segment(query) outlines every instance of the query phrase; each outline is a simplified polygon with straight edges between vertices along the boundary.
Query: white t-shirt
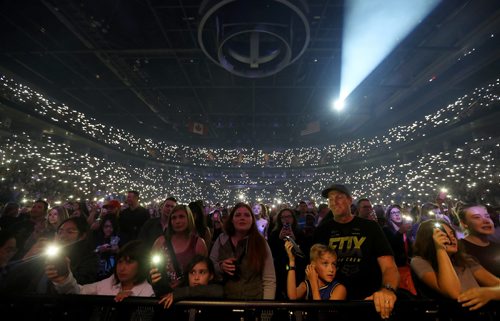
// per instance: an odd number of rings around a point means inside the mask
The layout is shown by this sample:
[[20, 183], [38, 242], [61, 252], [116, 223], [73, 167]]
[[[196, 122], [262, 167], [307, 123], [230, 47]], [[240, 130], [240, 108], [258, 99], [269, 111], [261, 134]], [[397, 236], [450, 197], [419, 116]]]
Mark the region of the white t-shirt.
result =
[[[82, 285], [77, 284], [76, 280], [71, 273], [63, 283], [59, 284], [54, 283], [55, 288], [58, 293], [68, 293], [90, 295], [108, 295], [115, 296], [121, 291], [122, 291], [120, 282], [116, 284], [114, 274], [105, 279], [94, 283]], [[136, 285], [132, 289], [132, 296], [149, 297], [154, 296], [154, 292], [152, 287], [146, 280], [141, 283]]]

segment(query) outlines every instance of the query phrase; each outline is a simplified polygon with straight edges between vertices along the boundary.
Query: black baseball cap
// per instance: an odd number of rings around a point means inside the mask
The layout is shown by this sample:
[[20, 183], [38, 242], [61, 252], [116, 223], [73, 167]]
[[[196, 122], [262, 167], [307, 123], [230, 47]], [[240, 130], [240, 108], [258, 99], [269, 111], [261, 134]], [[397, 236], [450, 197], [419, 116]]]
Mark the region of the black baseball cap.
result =
[[321, 195], [325, 198], [328, 198], [328, 193], [331, 191], [337, 191], [347, 195], [347, 196], [352, 198], [351, 194], [349, 190], [346, 186], [339, 184], [333, 184], [322, 191]]

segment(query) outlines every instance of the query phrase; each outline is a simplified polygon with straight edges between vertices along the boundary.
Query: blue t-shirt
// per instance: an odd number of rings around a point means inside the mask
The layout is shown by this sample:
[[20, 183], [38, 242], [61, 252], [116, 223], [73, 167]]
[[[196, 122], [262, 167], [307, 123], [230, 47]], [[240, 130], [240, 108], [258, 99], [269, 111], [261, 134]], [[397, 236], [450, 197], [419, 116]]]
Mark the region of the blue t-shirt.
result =
[[[319, 291], [321, 300], [329, 300], [333, 291], [334, 290], [336, 286], [340, 284], [338, 281], [334, 280], [333, 281], [319, 288]], [[306, 287], [306, 297], [304, 297], [308, 300], [312, 300], [313, 298], [311, 288], [311, 286], [308, 280], [305, 281]]]

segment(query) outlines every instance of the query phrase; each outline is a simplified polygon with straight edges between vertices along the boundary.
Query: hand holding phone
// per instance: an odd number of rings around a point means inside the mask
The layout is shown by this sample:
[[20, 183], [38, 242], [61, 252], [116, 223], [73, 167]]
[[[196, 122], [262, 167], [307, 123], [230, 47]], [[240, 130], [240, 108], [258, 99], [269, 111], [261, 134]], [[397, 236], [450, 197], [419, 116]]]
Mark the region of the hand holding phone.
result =
[[68, 263], [62, 250], [58, 245], [51, 244], [47, 246], [45, 250], [46, 260], [46, 265], [53, 265], [57, 272], [58, 276], [67, 276], [69, 273]]
[[305, 257], [304, 253], [302, 251], [299, 246], [292, 237], [288, 236], [285, 236], [284, 239], [288, 241], [292, 244], [293, 248], [292, 249], [292, 253], [296, 256], [303, 258]]
[[444, 229], [443, 225], [437, 222], [435, 223], [434, 224], [434, 228], [436, 228], [443, 232], [447, 239], [446, 243], [445, 241], [444, 244], [445, 246], [451, 244], [451, 242], [448, 236], [448, 232], [447, 234], [445, 227]]
[[165, 273], [166, 257], [160, 253], [153, 253], [151, 256], [151, 268], [149, 278], [155, 293], [157, 296], [161, 296], [172, 291], [172, 289], [169, 283], [168, 277], [165, 277]]

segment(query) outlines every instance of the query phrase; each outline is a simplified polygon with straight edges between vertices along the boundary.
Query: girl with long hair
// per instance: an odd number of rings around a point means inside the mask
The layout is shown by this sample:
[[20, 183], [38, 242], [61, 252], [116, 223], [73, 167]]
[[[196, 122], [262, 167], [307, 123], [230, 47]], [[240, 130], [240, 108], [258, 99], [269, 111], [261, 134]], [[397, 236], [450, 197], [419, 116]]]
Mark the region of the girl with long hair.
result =
[[485, 269], [470, 256], [461, 250], [454, 230], [448, 222], [441, 220], [428, 220], [422, 222], [417, 232], [414, 248], [414, 256], [411, 262], [411, 266], [418, 278], [427, 288], [443, 297], [457, 299], [463, 306], [475, 311], [490, 301], [500, 299], [500, 279], [496, 277]]
[[216, 273], [223, 281], [225, 294], [227, 298], [234, 299], [267, 299], [271, 300], [275, 298], [276, 284], [276, 279], [271, 251], [264, 237], [259, 233], [255, 221], [255, 217], [250, 206], [244, 203], [238, 203], [233, 208], [224, 226], [224, 232], [218, 237], [213, 246], [210, 257], [215, 267]]
[[[181, 284], [184, 277], [183, 272], [192, 258], [198, 254], [208, 256], [208, 251], [203, 238], [199, 237], [196, 231], [194, 217], [189, 207], [185, 205], [176, 205], [173, 209], [170, 215], [167, 229], [165, 234], [157, 238], [153, 245], [153, 252], [157, 253], [163, 257], [164, 261], [163, 266], [159, 269], [155, 267], [151, 269], [150, 275], [160, 272], [163, 277], [167, 278], [170, 287], [174, 288]], [[155, 292], [163, 292], [158, 289], [155, 286]], [[166, 293], [156, 293], [161, 296]]]

